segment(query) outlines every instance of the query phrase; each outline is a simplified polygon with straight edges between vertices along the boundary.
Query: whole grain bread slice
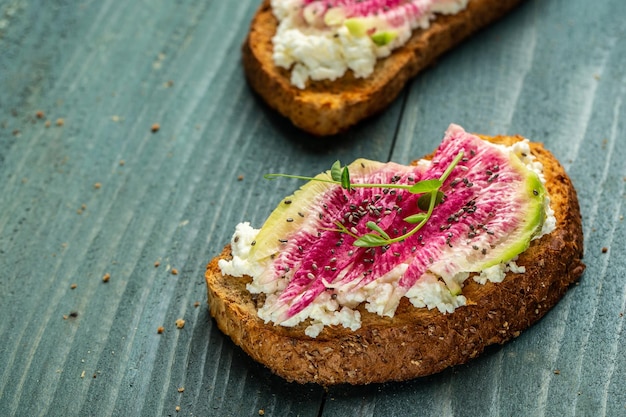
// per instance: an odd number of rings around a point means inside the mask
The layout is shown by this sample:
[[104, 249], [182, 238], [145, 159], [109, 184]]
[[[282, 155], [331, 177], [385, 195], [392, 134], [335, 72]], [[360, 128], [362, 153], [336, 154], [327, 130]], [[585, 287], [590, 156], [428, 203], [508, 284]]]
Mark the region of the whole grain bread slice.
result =
[[365, 118], [374, 115], [388, 106], [398, 95], [406, 83], [420, 71], [431, 64], [442, 54], [475, 32], [500, 18], [523, 0], [470, 0], [466, 9], [454, 15], [439, 15], [427, 30], [416, 30], [408, 42], [388, 57], [377, 62], [374, 73], [366, 78], [355, 78], [350, 70], [336, 81], [309, 81], [306, 89], [302, 90], [290, 84], [290, 71], [275, 66], [272, 57], [273, 50], [272, 41], [278, 23], [272, 12], [269, 0], [264, 0], [253, 18], [248, 36], [243, 45], [243, 65], [248, 82], [267, 104], [292, 121], [294, 125], [314, 135], [325, 136], [341, 132]]
[[[219, 258], [230, 258], [230, 247], [226, 246], [222, 253], [208, 264], [205, 274], [210, 311], [220, 329], [255, 360], [263, 364], [276, 374], [290, 381], [328, 385], [347, 383], [360, 384], [405, 380], [438, 372], [448, 367], [464, 363], [480, 354], [488, 345], [505, 343], [539, 320], [564, 294], [570, 285], [580, 277], [586, 267], [582, 264], [583, 242], [581, 219], [576, 192], [563, 167], [541, 144], [531, 142], [531, 151], [543, 165], [547, 188], [556, 219], [556, 229], [551, 233], [531, 242], [530, 246], [515, 262], [526, 269], [525, 273], [508, 273], [503, 282], [482, 285], [467, 279], [462, 293], [469, 299], [467, 305], [457, 308], [452, 314], [443, 314], [435, 309], [415, 308], [404, 298], [394, 317], [382, 317], [360, 308], [362, 327], [355, 332], [340, 326], [327, 326], [315, 339], [305, 335], [306, 322], [292, 328], [267, 324], [257, 316], [257, 308], [262, 305], [263, 299], [252, 295], [245, 289], [250, 277], [236, 278], [222, 275], [218, 266]], [[514, 136], [480, 137], [497, 143], [510, 144], [522, 138]]]

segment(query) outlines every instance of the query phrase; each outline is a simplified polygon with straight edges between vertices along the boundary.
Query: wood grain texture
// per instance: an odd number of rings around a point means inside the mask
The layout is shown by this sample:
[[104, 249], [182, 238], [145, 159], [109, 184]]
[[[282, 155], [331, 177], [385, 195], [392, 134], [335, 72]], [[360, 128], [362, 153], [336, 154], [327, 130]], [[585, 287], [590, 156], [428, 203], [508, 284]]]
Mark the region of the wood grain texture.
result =
[[[626, 3], [620, 0], [529, 0], [511, 14], [441, 59], [438, 65], [417, 77], [388, 111], [341, 136], [320, 141], [299, 132], [257, 100], [245, 83], [238, 54], [258, 0], [231, 2], [212, 0], [125, 2], [109, 0], [76, 3], [63, 0], [0, 0], [0, 405], [3, 416], [63, 415], [67, 416], [164, 415], [238, 416], [242, 415], [291, 416], [431, 416], [520, 415], [531, 416], [622, 415], [626, 414], [624, 314], [626, 310], [625, 142], [626, 132]], [[545, 318], [513, 342], [491, 350], [473, 362], [427, 378], [401, 383], [328, 390], [285, 383], [253, 362], [218, 331], [208, 315], [203, 277], [206, 262], [221, 251], [237, 222], [248, 219], [257, 225], [297, 183], [263, 181], [262, 174], [275, 171], [315, 174], [337, 159], [348, 162], [358, 157], [406, 162], [435, 148], [450, 121], [485, 134], [521, 134], [543, 142], [566, 166], [578, 191], [583, 218], [587, 269], [582, 279]], [[183, 329], [174, 324], [179, 317], [186, 321]]]

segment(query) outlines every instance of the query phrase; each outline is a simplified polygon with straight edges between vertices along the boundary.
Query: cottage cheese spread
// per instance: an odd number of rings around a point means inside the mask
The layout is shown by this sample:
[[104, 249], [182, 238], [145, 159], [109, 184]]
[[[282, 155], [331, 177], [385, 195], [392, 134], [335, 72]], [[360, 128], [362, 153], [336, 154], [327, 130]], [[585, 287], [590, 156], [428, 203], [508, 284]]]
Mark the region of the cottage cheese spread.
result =
[[[300, 312], [280, 324], [284, 326], [294, 326], [310, 318], [310, 323], [305, 332], [309, 337], [316, 337], [326, 325], [341, 325], [356, 331], [361, 325], [360, 314], [356, 307], [363, 302], [366, 310], [379, 315], [393, 317], [401, 297], [396, 290], [399, 281], [410, 265], [400, 263], [385, 275], [358, 289], [353, 288], [354, 281], [336, 288], [328, 282], [327, 287], [333, 287], [333, 296], [328, 292], [321, 293], [316, 299]], [[251, 262], [249, 258], [250, 250], [259, 231], [251, 226], [248, 221], [237, 225], [231, 241], [232, 259], [218, 261], [222, 274], [235, 277], [250, 276], [253, 280], [247, 287], [251, 293], [266, 293], [266, 303], [258, 312], [259, 317], [267, 322], [272, 321], [271, 307], [283, 289], [281, 280], [276, 280], [276, 286], [269, 290], [266, 283], [261, 282], [263, 274], [269, 267], [270, 259]], [[458, 307], [465, 305], [467, 301], [460, 290], [470, 274], [463, 272], [444, 280], [429, 270], [404, 294], [415, 307], [432, 309], [436, 308], [442, 313], [451, 313]], [[525, 267], [516, 265], [515, 258], [508, 262], [488, 267], [472, 278], [482, 285], [488, 282], [502, 282], [507, 272], [524, 273]], [[537, 173], [542, 183], [545, 184], [542, 164], [531, 154], [528, 139], [505, 148], [509, 152], [515, 153], [527, 168]], [[545, 218], [541, 232], [534, 238], [538, 238], [553, 231], [557, 224], [547, 196], [544, 204]]]
[[[307, 80], [334, 80], [344, 75], [349, 68], [357, 78], [365, 78], [372, 74], [377, 59], [389, 56], [391, 51], [405, 44], [415, 29], [427, 29], [437, 14], [456, 14], [467, 6], [468, 0], [416, 0], [396, 1], [396, 7], [379, 14], [375, 6], [358, 10], [365, 15], [346, 15], [345, 8], [341, 3], [360, 3], [355, 1], [344, 2], [299, 0], [271, 0], [272, 11], [279, 22], [276, 33], [272, 40], [274, 48], [273, 57], [275, 65], [291, 70], [291, 83], [301, 89], [305, 88]], [[346, 13], [357, 13], [353, 9]], [[363, 1], [358, 7], [365, 6]]]

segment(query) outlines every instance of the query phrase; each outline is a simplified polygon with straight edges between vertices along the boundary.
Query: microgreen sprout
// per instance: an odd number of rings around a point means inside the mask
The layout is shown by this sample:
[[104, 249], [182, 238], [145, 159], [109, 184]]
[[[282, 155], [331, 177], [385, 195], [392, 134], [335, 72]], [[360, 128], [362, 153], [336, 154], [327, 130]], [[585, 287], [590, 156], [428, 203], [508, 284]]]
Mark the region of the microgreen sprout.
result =
[[349, 191], [354, 188], [404, 189], [413, 194], [421, 194], [417, 203], [418, 208], [423, 211], [409, 216], [403, 219], [410, 224], [415, 224], [414, 228], [397, 237], [392, 238], [373, 221], [368, 221], [365, 226], [373, 232], [358, 236], [349, 230], [339, 221], [334, 222], [338, 229], [323, 229], [347, 234], [355, 238], [354, 245], [358, 247], [370, 248], [383, 246], [402, 241], [419, 231], [429, 220], [435, 207], [443, 201], [444, 194], [440, 189], [455, 167], [464, 156], [461, 150], [448, 166], [439, 179], [432, 179], [420, 181], [412, 185], [404, 184], [385, 184], [351, 183], [350, 174], [347, 166], [342, 167], [339, 160], [333, 163], [330, 172], [331, 179], [317, 178], [285, 174], [266, 174], [263, 178], [272, 179], [282, 177], [336, 184]]

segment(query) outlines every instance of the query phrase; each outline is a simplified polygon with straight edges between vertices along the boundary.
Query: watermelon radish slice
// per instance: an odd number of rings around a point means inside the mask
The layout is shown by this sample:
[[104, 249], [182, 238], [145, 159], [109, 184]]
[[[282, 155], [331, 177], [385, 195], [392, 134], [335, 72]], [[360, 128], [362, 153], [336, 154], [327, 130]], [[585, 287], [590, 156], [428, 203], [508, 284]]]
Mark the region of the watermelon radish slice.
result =
[[[447, 6], [454, 10], [464, 8], [466, 1], [455, 2], [450, 0], [345, 0], [303, 0], [301, 14], [306, 25], [319, 28], [345, 25], [354, 36], [360, 36], [369, 35], [378, 46], [384, 46], [396, 38], [398, 29], [405, 27], [412, 29], [426, 25], [431, 14], [436, 10], [438, 5], [445, 11]], [[454, 3], [459, 3], [455, 8]]]
[[[538, 174], [529, 168], [507, 147], [492, 144], [466, 132], [459, 126], [451, 125], [431, 161], [421, 161], [415, 167], [360, 159], [347, 166], [353, 184], [414, 184], [421, 181], [439, 179], [448, 167], [454, 167], [440, 189], [444, 196], [420, 230], [396, 243], [369, 247], [355, 246], [356, 238], [373, 232], [369, 222], [391, 239], [405, 234], [415, 226], [405, 220], [410, 216], [425, 213], [418, 202], [421, 196], [402, 189], [344, 187], [328, 182], [333, 178], [330, 172], [322, 173], [280, 203], [257, 234], [249, 255], [249, 261], [266, 265], [249, 287], [250, 291], [270, 294], [263, 309], [264, 318], [278, 324], [285, 323], [308, 307], [331, 294], [356, 292], [381, 277], [394, 283], [383, 311], [391, 316], [399, 301], [422, 277], [434, 275], [443, 279], [452, 294], [460, 294], [459, 277], [510, 261], [527, 248], [532, 238], [540, 233], [546, 214], [546, 192]], [[460, 153], [464, 156], [455, 166], [453, 162]]]

